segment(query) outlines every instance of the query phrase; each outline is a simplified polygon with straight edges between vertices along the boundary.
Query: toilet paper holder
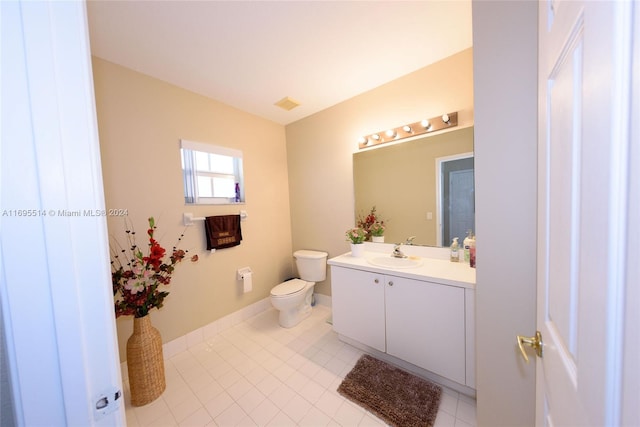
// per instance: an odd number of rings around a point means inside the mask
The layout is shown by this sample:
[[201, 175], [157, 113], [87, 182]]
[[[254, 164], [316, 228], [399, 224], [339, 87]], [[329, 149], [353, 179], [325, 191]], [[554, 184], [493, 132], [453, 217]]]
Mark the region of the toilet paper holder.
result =
[[241, 281], [244, 280], [245, 273], [246, 274], [251, 274], [252, 272], [250, 268], [251, 267], [243, 267], [245, 268], [238, 269], [237, 272], [237, 280]]

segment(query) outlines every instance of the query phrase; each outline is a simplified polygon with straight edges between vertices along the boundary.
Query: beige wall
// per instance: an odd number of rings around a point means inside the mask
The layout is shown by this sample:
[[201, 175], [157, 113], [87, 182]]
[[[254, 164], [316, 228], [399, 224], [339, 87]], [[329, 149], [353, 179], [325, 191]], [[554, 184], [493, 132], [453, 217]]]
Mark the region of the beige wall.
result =
[[[268, 296], [272, 287], [293, 274], [285, 134], [284, 127], [95, 57], [93, 61], [96, 100], [106, 202], [106, 207], [126, 209], [139, 237], [138, 244], [145, 245], [146, 218], [154, 215], [158, 225], [157, 238], [169, 250], [183, 231], [182, 216], [185, 211], [198, 216], [238, 213], [240, 208], [246, 210], [249, 216], [242, 224], [244, 240], [240, 246], [209, 253], [205, 250], [204, 231], [202, 222], [187, 229], [180, 247], [200, 256], [198, 264], [186, 263], [177, 267], [164, 308], [152, 311], [152, 322], [161, 331], [164, 342], [180, 337], [221, 317]], [[246, 204], [239, 206], [184, 206], [179, 147], [180, 138], [221, 145], [242, 150], [244, 155], [244, 165]], [[253, 291], [242, 295], [235, 271], [245, 265], [253, 269]], [[125, 360], [124, 347], [132, 329], [132, 319], [128, 316], [117, 321], [121, 359]], [[124, 224], [122, 218], [110, 217], [108, 221], [110, 236], [124, 244]]]
[[[286, 132], [293, 245], [293, 249], [315, 249], [327, 251], [332, 257], [350, 250], [343, 234], [355, 222], [352, 165], [352, 154], [358, 150], [357, 137], [458, 110], [458, 128], [473, 126], [473, 83], [472, 50], [468, 49], [455, 55], [287, 126]], [[330, 278], [316, 286], [316, 291], [330, 296]]]
[[[201, 223], [187, 229], [181, 247], [201, 256], [198, 264], [179, 265], [163, 309], [152, 312], [152, 320], [167, 342], [265, 297], [274, 285], [294, 274], [292, 251], [299, 249], [325, 250], [333, 257], [349, 250], [343, 234], [354, 222], [352, 155], [357, 149], [357, 137], [455, 110], [459, 113], [459, 128], [473, 126], [473, 103], [472, 50], [468, 49], [439, 62], [285, 127], [238, 110], [215, 101], [97, 58], [93, 60], [96, 99], [107, 208], [125, 208], [140, 237], [139, 243], [145, 243], [146, 217], [154, 215], [159, 225], [158, 236], [165, 247], [171, 247], [182, 231], [182, 213], [191, 212], [196, 216], [236, 213], [239, 206], [184, 206], [178, 142], [180, 138], [222, 145], [243, 150], [247, 203], [241, 207], [250, 215], [242, 224], [244, 240], [241, 246], [210, 254], [205, 251], [204, 232]], [[249, 265], [254, 273], [254, 291], [243, 295], [235, 278], [235, 269]], [[124, 361], [124, 347], [132, 329], [130, 318], [120, 318], [117, 323], [121, 357]], [[123, 218], [109, 217], [109, 234], [124, 243]], [[330, 278], [316, 285], [317, 292], [330, 296]]]

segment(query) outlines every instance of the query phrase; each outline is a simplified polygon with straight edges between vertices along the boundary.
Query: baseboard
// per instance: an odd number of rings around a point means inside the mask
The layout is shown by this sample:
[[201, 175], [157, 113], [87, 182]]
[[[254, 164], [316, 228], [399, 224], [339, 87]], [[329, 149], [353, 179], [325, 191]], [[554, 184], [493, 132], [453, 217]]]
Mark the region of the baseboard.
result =
[[340, 340], [357, 348], [375, 357], [412, 373], [420, 377], [431, 381], [458, 392], [475, 399], [476, 397], [476, 390], [470, 387], [463, 385], [405, 361], [365, 345], [355, 340], [339, 334], [338, 336]]
[[[163, 344], [163, 355], [164, 359], [168, 359], [197, 345], [208, 339], [215, 337], [218, 334], [272, 307], [270, 297], [268, 297], [214, 321], [202, 327], [188, 333], [178, 338]], [[324, 306], [331, 307], [331, 297], [320, 294], [314, 294], [316, 303]], [[127, 367], [126, 362], [121, 363], [121, 372], [126, 373]]]
[[163, 350], [164, 358], [167, 359], [190, 348], [195, 346], [212, 337], [272, 307], [269, 296], [259, 301], [221, 318], [214, 321], [183, 336], [169, 342], [163, 344]]
[[314, 296], [316, 303], [330, 308], [332, 307], [332, 302], [331, 297], [326, 295], [315, 293], [314, 292]]

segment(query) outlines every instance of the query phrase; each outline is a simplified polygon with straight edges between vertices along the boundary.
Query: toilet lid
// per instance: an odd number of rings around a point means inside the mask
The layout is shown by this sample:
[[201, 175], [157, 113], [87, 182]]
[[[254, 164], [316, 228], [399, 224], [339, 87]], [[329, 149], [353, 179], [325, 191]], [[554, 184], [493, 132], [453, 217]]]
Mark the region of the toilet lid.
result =
[[283, 296], [292, 294], [301, 291], [306, 285], [308, 283], [300, 279], [294, 279], [282, 283], [274, 287], [271, 291], [271, 296]]

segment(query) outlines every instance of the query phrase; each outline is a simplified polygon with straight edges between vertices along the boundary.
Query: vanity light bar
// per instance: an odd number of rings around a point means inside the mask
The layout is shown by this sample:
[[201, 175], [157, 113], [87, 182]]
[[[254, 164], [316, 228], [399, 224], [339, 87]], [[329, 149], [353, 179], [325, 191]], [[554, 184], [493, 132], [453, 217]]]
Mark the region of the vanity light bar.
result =
[[358, 139], [359, 149], [372, 147], [381, 144], [399, 140], [448, 128], [458, 126], [458, 117], [457, 112], [452, 112], [441, 116], [428, 119], [384, 131], [361, 137]]

